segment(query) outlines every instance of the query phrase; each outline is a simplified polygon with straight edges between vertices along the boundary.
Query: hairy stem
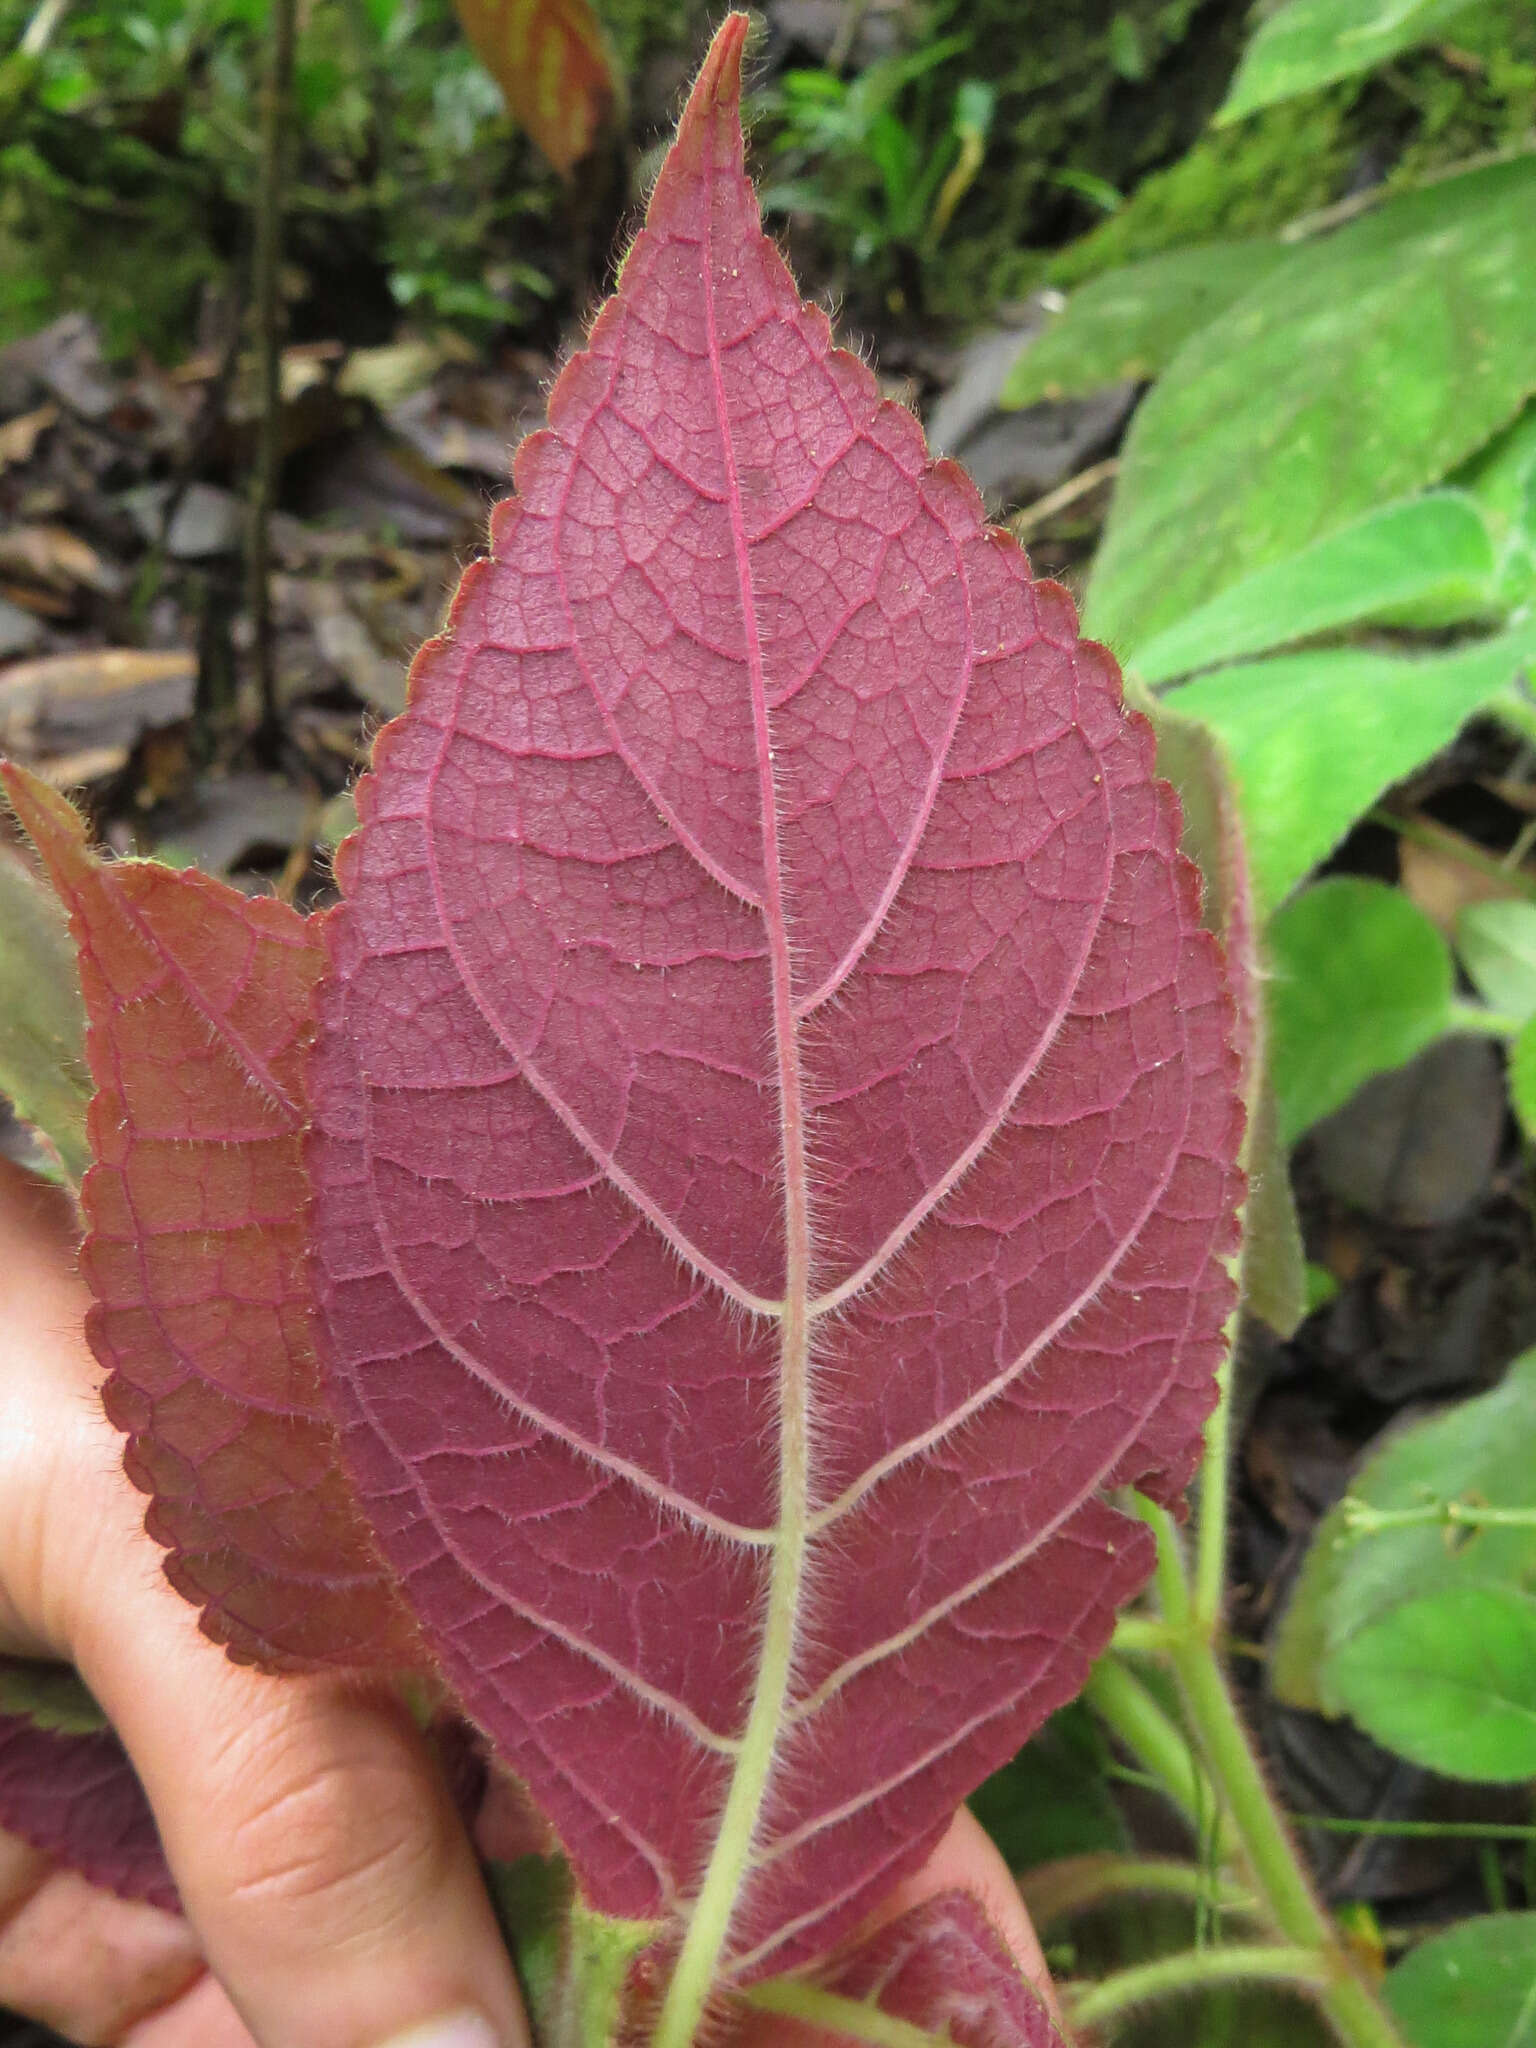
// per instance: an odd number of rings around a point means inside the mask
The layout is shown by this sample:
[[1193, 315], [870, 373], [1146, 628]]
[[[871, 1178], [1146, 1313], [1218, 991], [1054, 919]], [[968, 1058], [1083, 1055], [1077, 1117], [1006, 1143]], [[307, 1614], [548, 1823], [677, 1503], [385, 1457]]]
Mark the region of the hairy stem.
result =
[[[1304, 1865], [1268, 1788], [1218, 1655], [1225, 1567], [1226, 1505], [1230, 1455], [1233, 1344], [1230, 1329], [1226, 1358], [1218, 1378], [1218, 1402], [1207, 1426], [1193, 1575], [1177, 1527], [1165, 1509], [1140, 1499], [1134, 1509], [1153, 1530], [1157, 1544], [1156, 1588], [1167, 1634], [1162, 1648], [1180, 1685], [1188, 1724], [1205, 1767], [1201, 1772], [1179, 1728], [1113, 1652], [1096, 1667], [1086, 1696], [1196, 1826], [1215, 1802], [1214, 1845], [1229, 1856], [1234, 1848], [1254, 1881], [1262, 1906], [1292, 1953], [1308, 1957], [1308, 1971], [1290, 1980], [1310, 1985], [1344, 2048], [1404, 2048], [1400, 2035], [1372, 1991], [1356, 1973], [1328, 1914], [1314, 1893]], [[1242, 1976], [1248, 1959], [1288, 1952], [1223, 1946], [1206, 1951], [1221, 1982]], [[1137, 1969], [1108, 1980], [1129, 2003], [1149, 1995], [1146, 1973]], [[1090, 1992], [1075, 2014], [1084, 2025], [1099, 2015]]]
[[[1233, 1348], [1229, 1333], [1226, 1359], [1218, 1378], [1218, 1403], [1207, 1425], [1193, 1589], [1179, 1533], [1166, 1511], [1147, 1502], [1137, 1507], [1154, 1531], [1158, 1546], [1157, 1589], [1171, 1634], [1166, 1653], [1180, 1685], [1188, 1721], [1213, 1785], [1224, 1827], [1218, 1840], [1234, 1837], [1271, 1920], [1290, 1945], [1309, 1952], [1315, 1962], [1317, 1999], [1345, 2048], [1404, 2048], [1399, 2033], [1373, 1993], [1356, 1973], [1330, 1918], [1315, 1894], [1297, 1850], [1267, 1784], [1217, 1654], [1224, 1576]], [[1219, 1948], [1213, 1955], [1241, 1953]]]
[[1198, 1838], [1214, 1823], [1218, 1829], [1218, 1846], [1225, 1851], [1233, 1846], [1222, 1824], [1217, 1796], [1182, 1730], [1145, 1685], [1114, 1654], [1101, 1659], [1091, 1674], [1083, 1696], [1119, 1742], [1155, 1779]]
[[947, 2048], [949, 2036], [932, 2034], [863, 2000], [854, 2000], [801, 1980], [781, 1978], [754, 1985], [738, 1995], [744, 2003], [757, 2009], [795, 2018], [839, 2036], [870, 2043], [873, 2048]]
[[1020, 1874], [1020, 1887], [1037, 1927], [1074, 1916], [1107, 1900], [1123, 1897], [1172, 1897], [1190, 1900], [1219, 1913], [1250, 1918], [1262, 1917], [1262, 1910], [1251, 1892], [1233, 1885], [1220, 1874], [1176, 1858], [1090, 1853], [1041, 1865]]
[[1223, 1356], [1217, 1377], [1218, 1399], [1206, 1425], [1201, 1473], [1193, 1587], [1194, 1618], [1209, 1640], [1214, 1638], [1223, 1612], [1228, 1540], [1228, 1501], [1230, 1488], [1232, 1380], [1240, 1310], [1234, 1308], [1226, 1328]]
[[[705, 319], [747, 653], [763, 841], [764, 917], [770, 975], [784, 1176], [785, 1287], [780, 1338], [778, 1518], [757, 1671], [749, 1715], [717, 1832], [657, 2024], [653, 2048], [689, 2048], [716, 1982], [718, 1964], [739, 1901], [777, 1753], [790, 1688], [808, 1551], [810, 1290], [811, 1242], [804, 1102], [769, 710], [769, 697], [739, 478], [712, 293], [705, 293]], [[714, 257], [706, 240], [707, 272], [714, 277]]]
[[1327, 1965], [1316, 1949], [1306, 1946], [1233, 1945], [1188, 1950], [1116, 1973], [1068, 1999], [1068, 2013], [1074, 2027], [1092, 2027], [1154, 2001], [1182, 1993], [1244, 1982], [1284, 1983], [1315, 1995], [1328, 1989]]
[[1330, 1919], [1315, 1896], [1295, 1848], [1270, 1793], [1210, 1641], [1191, 1633], [1171, 1654], [1192, 1723], [1225, 1812], [1230, 1819], [1256, 1883], [1278, 1927], [1292, 1943], [1311, 1950], [1321, 1971], [1318, 1999], [1345, 2048], [1403, 2048], [1401, 2037], [1379, 2001], [1355, 1972]]

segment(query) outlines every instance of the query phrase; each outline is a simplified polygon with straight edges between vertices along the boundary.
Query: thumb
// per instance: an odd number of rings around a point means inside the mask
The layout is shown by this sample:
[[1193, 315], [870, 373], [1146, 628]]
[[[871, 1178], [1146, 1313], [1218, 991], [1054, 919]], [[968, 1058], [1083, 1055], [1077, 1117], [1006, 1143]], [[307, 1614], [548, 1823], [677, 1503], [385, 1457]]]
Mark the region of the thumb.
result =
[[80, 1333], [85, 1294], [70, 1261], [66, 1218], [0, 1171], [0, 1306], [6, 1331], [0, 1412], [0, 1647], [72, 1657], [124, 1742], [150, 1799], [183, 1901], [212, 1968], [262, 2048], [526, 2048], [528, 2037], [514, 1980], [472, 1853], [430, 1753], [398, 1701], [333, 1678], [273, 1678], [235, 1666], [199, 1632], [193, 1611], [170, 1587], [121, 1464], [121, 1443], [94, 1398], [99, 1374]]
[[262, 2048], [523, 2048], [528, 2038], [515, 1983], [473, 1856], [433, 1759], [400, 1702], [332, 1679], [276, 1679], [235, 1668], [202, 1639], [162, 1581], [117, 1600], [109, 1631], [77, 1633], [74, 1650], [84, 1675], [125, 1742], [148, 1793], [183, 1900], [214, 1971]]

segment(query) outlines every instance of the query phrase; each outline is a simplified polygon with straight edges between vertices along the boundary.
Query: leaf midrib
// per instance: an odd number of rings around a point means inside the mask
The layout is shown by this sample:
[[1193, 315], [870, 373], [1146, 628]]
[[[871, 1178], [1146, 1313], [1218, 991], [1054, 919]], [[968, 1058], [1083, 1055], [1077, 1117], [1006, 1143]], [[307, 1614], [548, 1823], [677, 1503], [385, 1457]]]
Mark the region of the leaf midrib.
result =
[[655, 2048], [680, 2048], [692, 2039], [706, 2004], [746, 1879], [785, 1720], [797, 1642], [808, 1544], [810, 1464], [809, 1425], [809, 1303], [812, 1254], [803, 1083], [781, 859], [766, 676], [716, 318], [712, 196], [718, 165], [712, 128], [704, 163], [703, 299], [709, 372], [721, 447], [746, 654], [758, 772], [764, 863], [764, 923], [768, 941], [784, 1177], [785, 1295], [780, 1321], [778, 1517], [751, 1704], [717, 1829], [655, 2031]]

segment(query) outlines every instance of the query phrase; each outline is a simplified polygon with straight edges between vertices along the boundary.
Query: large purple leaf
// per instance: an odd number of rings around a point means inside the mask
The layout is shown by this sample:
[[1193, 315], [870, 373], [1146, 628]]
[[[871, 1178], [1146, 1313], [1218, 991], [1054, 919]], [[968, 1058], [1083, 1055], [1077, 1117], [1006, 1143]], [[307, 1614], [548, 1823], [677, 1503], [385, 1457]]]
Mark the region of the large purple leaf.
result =
[[1075, 1690], [1151, 1560], [1145, 1532], [1103, 1498], [1131, 1481], [1170, 1498], [1191, 1471], [1226, 1310], [1239, 1125], [1222, 976], [1144, 723], [1125, 714], [1111, 658], [1077, 637], [1071, 602], [983, 520], [976, 493], [798, 298], [741, 170], [738, 16], [714, 43], [614, 297], [563, 374], [441, 639], [415, 665], [408, 712], [382, 735], [339, 875], [313, 1080], [319, 1290], [344, 1453], [384, 1549], [461, 1698], [550, 1816], [598, 1910], [685, 1926], [694, 1963], [722, 1940], [738, 1981], [818, 1955], [934, 1843], [960, 1798]]

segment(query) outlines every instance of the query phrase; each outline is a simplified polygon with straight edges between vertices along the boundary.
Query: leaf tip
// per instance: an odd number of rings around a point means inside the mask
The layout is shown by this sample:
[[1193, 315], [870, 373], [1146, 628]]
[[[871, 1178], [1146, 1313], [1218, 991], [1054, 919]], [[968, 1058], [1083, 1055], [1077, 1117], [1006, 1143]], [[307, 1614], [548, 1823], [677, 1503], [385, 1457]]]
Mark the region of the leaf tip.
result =
[[674, 160], [690, 171], [697, 171], [707, 163], [716, 168], [740, 168], [743, 161], [741, 113], [743, 55], [750, 28], [749, 16], [742, 11], [728, 14], [713, 38], [682, 115], [672, 155]]
[[69, 889], [89, 867], [91, 858], [86, 820], [72, 803], [39, 777], [14, 761], [0, 759], [0, 781], [13, 813], [30, 838], [51, 884], [67, 907]]

